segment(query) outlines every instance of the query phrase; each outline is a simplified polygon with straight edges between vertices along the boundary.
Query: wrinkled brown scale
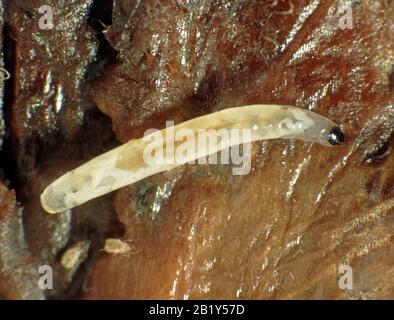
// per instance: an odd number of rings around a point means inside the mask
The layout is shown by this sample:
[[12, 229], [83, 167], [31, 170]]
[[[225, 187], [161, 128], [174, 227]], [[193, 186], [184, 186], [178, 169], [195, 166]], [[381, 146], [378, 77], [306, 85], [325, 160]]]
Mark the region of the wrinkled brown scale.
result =
[[[70, 239], [92, 239], [92, 252], [101, 249], [105, 238], [121, 238], [113, 215], [112, 203], [125, 230], [124, 239], [136, 246], [132, 254], [111, 256], [104, 254], [92, 264], [80, 295], [88, 298], [393, 298], [393, 151], [393, 32], [393, 1], [355, 1], [353, 30], [338, 30], [338, 1], [292, 0], [294, 7], [289, 15], [290, 1], [201, 1], [173, 6], [170, 2], [115, 0], [112, 23], [105, 35], [117, 54], [98, 81], [91, 72], [108, 60], [94, 49], [95, 43], [106, 44], [86, 20], [90, 12], [93, 21], [109, 21], [111, 1], [103, 0], [98, 7], [87, 1], [61, 7], [61, 0], [47, 0], [46, 4], [57, 7], [60, 21], [68, 28], [51, 32], [38, 30], [34, 10], [43, 4], [36, 0], [9, 1], [6, 16], [11, 32], [14, 61], [13, 80], [13, 104], [10, 112], [18, 196], [24, 207], [23, 216], [24, 233], [30, 254], [39, 264], [50, 263], [55, 266], [55, 290], [45, 293], [51, 297], [67, 297], [82, 288], [83, 272], [75, 279], [60, 270], [58, 257]], [[341, 124], [347, 135], [345, 145], [332, 150], [299, 142], [264, 142], [255, 146], [252, 173], [245, 177], [233, 177], [227, 166], [185, 167], [175, 172], [159, 175], [118, 192], [116, 196], [99, 199], [74, 210], [75, 221], [68, 215], [46, 216], [39, 206], [39, 195], [44, 186], [64, 172], [113, 147], [112, 124], [96, 110], [94, 103], [112, 119], [114, 131], [122, 142], [141, 136], [147, 128], [160, 128], [168, 118], [177, 123], [233, 105], [244, 105], [263, 102], [305, 106]], [[353, 291], [338, 290], [338, 263], [351, 263], [355, 277]], [[20, 262], [26, 251], [11, 250], [7, 262], [17, 266], [36, 267], [30, 258], [25, 264]], [[21, 229], [11, 228], [12, 232], [2, 233], [2, 251], [11, 249], [10, 239], [23, 233]], [[1, 297], [19, 297], [17, 286], [8, 285], [0, 290]], [[53, 112], [58, 91], [65, 97], [60, 113]], [[14, 269], [0, 271], [0, 278], [17, 277]], [[4, 217], [9, 200], [0, 199], [0, 215]], [[48, 69], [53, 78], [46, 93]], [[26, 277], [23, 284], [36, 283], [34, 277]], [[88, 84], [92, 86], [91, 97], [86, 96]]]
[[[71, 239], [91, 239], [93, 251], [100, 248], [105, 237], [118, 236], [119, 228], [108, 199], [103, 199], [74, 212], [79, 216], [77, 224], [72, 221], [70, 214], [49, 218], [40, 205], [39, 198], [42, 189], [52, 180], [64, 172], [116, 145], [110, 121], [97, 110], [94, 103], [87, 95], [87, 85], [95, 73], [101, 70], [95, 64], [99, 56], [98, 51], [99, 37], [88, 22], [89, 14], [93, 21], [107, 21], [97, 16], [97, 9], [92, 8], [92, 0], [71, 4], [58, 0], [49, 0], [44, 3], [57, 9], [55, 30], [40, 30], [37, 22], [41, 16], [37, 10], [44, 2], [36, 0], [16, 0], [8, 2], [4, 14], [8, 26], [7, 39], [13, 69], [8, 69], [13, 76], [8, 82], [8, 97], [13, 99], [6, 104], [4, 112], [8, 115], [7, 127], [10, 131], [8, 146], [1, 155], [1, 160], [6, 162], [6, 178], [11, 179], [17, 190], [18, 199], [23, 205], [23, 229], [15, 230], [19, 238], [25, 237], [30, 252], [35, 262], [28, 264], [37, 272], [36, 265], [50, 264], [54, 271], [54, 290], [46, 290], [45, 295], [50, 298], [74, 296], [81, 286], [81, 277], [75, 278], [60, 265], [60, 257], [63, 249]], [[8, 265], [24, 267], [18, 263], [27, 253], [15, 250], [15, 254], [8, 257]], [[5, 297], [16, 296], [18, 287], [11, 285], [0, 291], [0, 295]], [[24, 279], [25, 285], [32, 288], [37, 286], [36, 276]], [[0, 275], [13, 275], [18, 269], [0, 269]], [[109, 5], [101, 4], [101, 14], [111, 13], [103, 9]], [[105, 57], [99, 61], [103, 64], [109, 57]], [[14, 250], [10, 247], [4, 250]]]
[[20, 210], [16, 203], [15, 193], [11, 191], [0, 181], [0, 271], [0, 291], [2, 299], [44, 299], [44, 292], [38, 287], [39, 276], [38, 271], [39, 265], [27, 248], [25, 239], [19, 236], [23, 233]]
[[[293, 1], [295, 14], [279, 15], [273, 12], [288, 12], [290, 1], [278, 1], [274, 8], [259, 1], [231, 1], [231, 5], [201, 2], [189, 7], [165, 5], [156, 8], [150, 0], [133, 7], [126, 1], [115, 1], [114, 19], [118, 21], [106, 35], [121, 53], [116, 64], [107, 69], [107, 75], [94, 85], [94, 98], [100, 109], [111, 117], [118, 137], [125, 141], [166, 118], [191, 118], [208, 110], [218, 110], [229, 104], [274, 103], [301, 104], [340, 123], [347, 134], [346, 145], [335, 150], [298, 143], [263, 143], [255, 146], [252, 174], [244, 177], [234, 177], [223, 167], [213, 166], [190, 168], [172, 177], [154, 178], [120, 191], [114, 201], [117, 215], [126, 228], [125, 238], [135, 240], [136, 255], [126, 258], [102, 256], [91, 272], [88, 283], [90, 290], [83, 295], [88, 298], [367, 298], [393, 297], [392, 257], [393, 235], [393, 155], [391, 148], [374, 167], [362, 163], [363, 158], [388, 143], [393, 146], [393, 91], [388, 87], [393, 60], [393, 4], [376, 1], [363, 1], [353, 7], [354, 29], [339, 30], [338, 1]], [[337, 284], [339, 263], [350, 263], [357, 280], [352, 291], [340, 290]]]

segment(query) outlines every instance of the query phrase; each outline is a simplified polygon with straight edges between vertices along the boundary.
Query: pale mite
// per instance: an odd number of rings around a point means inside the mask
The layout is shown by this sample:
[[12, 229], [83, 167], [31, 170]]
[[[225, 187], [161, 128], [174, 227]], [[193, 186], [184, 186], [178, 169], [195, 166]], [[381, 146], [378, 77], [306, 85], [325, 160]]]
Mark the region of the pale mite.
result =
[[129, 253], [132, 249], [130, 245], [126, 242], [121, 240], [122, 239], [116, 239], [108, 238], [110, 239], [106, 239], [105, 244], [103, 250], [104, 252], [115, 255]]
[[[44, 209], [50, 213], [63, 212], [90, 200], [141, 180], [158, 173], [170, 170], [183, 163], [165, 163], [149, 164], [144, 161], [144, 149], [150, 144], [148, 137], [138, 139], [134, 139], [91, 160], [79, 167], [63, 175], [47, 187], [41, 195], [41, 203]], [[316, 142], [326, 146], [343, 144], [344, 134], [336, 124], [327, 118], [310, 111], [293, 106], [279, 105], [251, 105], [226, 109], [181, 123], [171, 128], [175, 133], [183, 129], [190, 129], [194, 132], [203, 129], [209, 130], [234, 129], [250, 129], [251, 133], [248, 139], [243, 139], [237, 144], [269, 139], [298, 139], [311, 142]], [[229, 140], [218, 143], [214, 145], [210, 144], [205, 150], [199, 150], [187, 158], [184, 163], [215, 153], [236, 145]], [[159, 133], [165, 136], [169, 128], [150, 134], [152, 136]]]

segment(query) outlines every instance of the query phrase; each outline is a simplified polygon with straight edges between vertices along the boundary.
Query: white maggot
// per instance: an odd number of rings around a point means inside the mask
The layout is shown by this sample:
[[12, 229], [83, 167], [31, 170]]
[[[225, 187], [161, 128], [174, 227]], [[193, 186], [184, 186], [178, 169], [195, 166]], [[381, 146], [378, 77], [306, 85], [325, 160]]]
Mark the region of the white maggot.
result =
[[90, 200], [136, 182], [160, 172], [167, 171], [185, 163], [229, 148], [236, 144], [229, 140], [209, 146], [206, 150], [196, 152], [192, 154], [182, 163], [163, 163], [149, 164], [144, 161], [144, 150], [148, 145], [151, 137], [158, 133], [166, 136], [170, 130], [175, 133], [183, 129], [189, 129], [196, 133], [200, 130], [243, 129], [250, 129], [251, 134], [247, 142], [244, 138], [240, 143], [248, 143], [259, 140], [283, 138], [281, 139], [299, 139], [311, 142], [317, 142], [326, 146], [334, 145], [343, 143], [344, 135], [338, 126], [330, 120], [313, 112], [298, 107], [281, 105], [250, 105], [241, 107], [228, 108], [211, 114], [195, 118], [177, 125], [173, 127], [154, 132], [144, 138], [134, 139], [91, 160], [79, 167], [63, 175], [47, 187], [41, 195], [41, 202], [44, 209], [50, 213], [63, 212]]

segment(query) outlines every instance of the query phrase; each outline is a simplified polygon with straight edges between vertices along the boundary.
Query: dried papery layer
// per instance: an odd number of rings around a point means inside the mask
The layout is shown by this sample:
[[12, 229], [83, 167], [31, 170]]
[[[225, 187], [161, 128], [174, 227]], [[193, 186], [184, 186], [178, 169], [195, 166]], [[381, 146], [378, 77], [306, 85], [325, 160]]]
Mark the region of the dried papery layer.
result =
[[[246, 144], [257, 140], [274, 139], [299, 139], [328, 146], [342, 143], [344, 137], [342, 132], [337, 125], [328, 119], [315, 113], [297, 107], [280, 105], [252, 105], [227, 109], [187, 121], [173, 127], [154, 131], [140, 139], [130, 141], [102, 155], [95, 158], [78, 168], [67, 173], [48, 186], [41, 195], [41, 203], [45, 210], [50, 213], [62, 212], [84, 203], [87, 201], [141, 180], [157, 173], [170, 170], [182, 164], [196, 160], [240, 144]], [[187, 138], [185, 131], [192, 133], [193, 139], [182, 140], [175, 138], [172, 148], [176, 149], [182, 145], [183, 149], [194, 150], [179, 161], [162, 161], [155, 163], [147, 163], [145, 155], [146, 148], [151, 148], [152, 140], [160, 141], [159, 137], [165, 137], [159, 147], [166, 149], [167, 137], [170, 136]], [[195, 149], [196, 134], [202, 130], [234, 130], [232, 129], [249, 130], [250, 135], [243, 135], [241, 139], [219, 139], [202, 148], [198, 145]]]

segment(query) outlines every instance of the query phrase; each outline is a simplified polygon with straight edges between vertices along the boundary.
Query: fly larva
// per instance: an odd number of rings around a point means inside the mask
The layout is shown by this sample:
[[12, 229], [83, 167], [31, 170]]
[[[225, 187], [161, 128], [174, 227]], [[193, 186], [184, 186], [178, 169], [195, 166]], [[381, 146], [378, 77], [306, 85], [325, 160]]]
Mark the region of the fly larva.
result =
[[[90, 200], [136, 182], [157, 173], [170, 170], [180, 165], [230, 148], [236, 145], [249, 143], [259, 140], [283, 138], [281, 139], [300, 139], [306, 141], [319, 143], [326, 146], [342, 144], [344, 140], [344, 135], [340, 128], [330, 120], [313, 112], [298, 107], [281, 105], [251, 105], [240, 107], [229, 108], [211, 114], [195, 118], [172, 127], [150, 133], [142, 138], [132, 140], [93, 159], [81, 166], [65, 174], [48, 186], [41, 195], [41, 202], [44, 209], [50, 213], [63, 212]], [[182, 163], [174, 162], [147, 163], [144, 159], [144, 152], [149, 146], [150, 141], [159, 135], [167, 137], [181, 132], [186, 129], [196, 135], [199, 130], [214, 130], [249, 129], [251, 134], [241, 142], [226, 140], [219, 143], [211, 143], [208, 148], [191, 152]], [[162, 141], [162, 147], [165, 147], [166, 141]], [[175, 142], [179, 146], [181, 142]]]

